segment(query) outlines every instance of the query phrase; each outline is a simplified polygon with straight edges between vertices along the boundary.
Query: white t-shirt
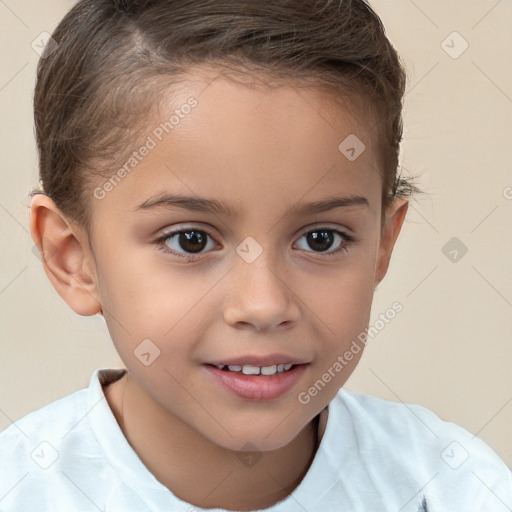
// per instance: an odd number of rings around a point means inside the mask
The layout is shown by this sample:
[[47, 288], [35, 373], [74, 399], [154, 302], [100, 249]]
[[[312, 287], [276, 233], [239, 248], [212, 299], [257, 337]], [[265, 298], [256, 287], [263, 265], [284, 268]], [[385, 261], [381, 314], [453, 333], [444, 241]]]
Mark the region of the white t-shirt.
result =
[[[512, 510], [512, 472], [490, 447], [458, 425], [444, 421], [422, 406], [397, 403], [341, 389], [329, 405], [325, 430], [313, 462], [303, 480], [290, 495], [265, 511], [270, 512], [392, 512], [504, 512]], [[94, 372], [88, 388], [77, 391], [28, 414], [0, 433], [0, 512], [7, 512], [98, 512], [187, 512], [202, 511], [219, 512], [224, 509], [204, 509], [180, 500], [150, 473], [126, 440], [106, 400], [102, 386], [120, 378], [126, 370], [102, 369]]]

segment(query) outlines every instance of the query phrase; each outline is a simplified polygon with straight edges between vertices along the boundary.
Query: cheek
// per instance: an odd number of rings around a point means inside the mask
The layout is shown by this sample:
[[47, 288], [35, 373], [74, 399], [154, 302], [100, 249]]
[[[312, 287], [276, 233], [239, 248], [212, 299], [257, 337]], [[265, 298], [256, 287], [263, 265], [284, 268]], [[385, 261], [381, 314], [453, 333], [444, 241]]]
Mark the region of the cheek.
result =
[[317, 360], [312, 369], [312, 374], [307, 389], [302, 390], [316, 407], [325, 406], [346, 382], [357, 365], [364, 349], [364, 335], [369, 323], [374, 289], [373, 282], [373, 259], [359, 259], [357, 264], [348, 265], [325, 281], [320, 278], [303, 283], [302, 295], [310, 309], [308, 314], [316, 327]]
[[98, 271], [104, 314], [111, 338], [121, 358], [127, 367], [135, 373], [147, 370], [136, 357], [148, 352], [151, 358], [158, 355], [150, 368], [153, 373], [157, 367], [171, 368], [175, 371], [181, 372], [181, 366], [177, 362], [190, 359], [190, 353], [201, 338], [200, 332], [201, 324], [200, 319], [206, 319], [208, 312], [204, 310], [205, 304], [205, 297], [218, 279], [199, 278], [191, 269], [187, 271], [156, 262], [152, 262], [151, 258], [127, 258], [117, 262], [112, 257], [103, 262]]
[[185, 265], [179, 266], [166, 265], [164, 258], [157, 254], [152, 253], [151, 249], [136, 251], [125, 251], [123, 258], [109, 255], [103, 260], [98, 272], [102, 302], [115, 316], [124, 319], [128, 331], [137, 330], [141, 323], [147, 327], [153, 326], [157, 328], [159, 324], [166, 324], [168, 330], [175, 321], [175, 317], [181, 318], [192, 305], [198, 302], [204, 287], [201, 280], [193, 276], [193, 270], [185, 271]]
[[338, 343], [357, 333], [368, 325], [374, 291], [374, 260], [370, 258], [365, 259], [358, 255], [357, 260], [354, 256], [346, 265], [340, 265], [338, 272], [326, 272], [324, 276], [318, 274], [316, 278], [305, 279], [300, 288], [300, 296], [316, 315], [320, 321], [328, 337], [336, 339]]

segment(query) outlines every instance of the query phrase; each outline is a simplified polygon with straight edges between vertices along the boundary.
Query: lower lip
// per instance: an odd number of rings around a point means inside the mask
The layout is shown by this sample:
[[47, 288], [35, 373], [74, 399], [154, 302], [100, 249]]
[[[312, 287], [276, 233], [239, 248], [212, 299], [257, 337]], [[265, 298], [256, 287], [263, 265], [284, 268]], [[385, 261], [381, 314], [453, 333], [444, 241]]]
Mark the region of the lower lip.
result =
[[281, 396], [291, 389], [300, 379], [308, 364], [309, 363], [297, 365], [289, 370], [269, 376], [261, 375], [248, 375], [238, 372], [224, 371], [212, 365], [204, 365], [208, 372], [220, 383], [239, 397], [249, 400], [256, 401], [263, 401], [275, 399]]

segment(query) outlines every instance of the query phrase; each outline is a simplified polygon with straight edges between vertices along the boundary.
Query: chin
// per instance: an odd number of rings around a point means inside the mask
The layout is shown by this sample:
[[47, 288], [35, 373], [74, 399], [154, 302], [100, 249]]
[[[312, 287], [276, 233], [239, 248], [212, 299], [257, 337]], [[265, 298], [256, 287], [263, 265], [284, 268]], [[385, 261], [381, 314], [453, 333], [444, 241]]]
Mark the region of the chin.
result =
[[231, 434], [231, 436], [223, 430], [224, 436], [213, 438], [209, 436], [210, 441], [226, 449], [238, 452], [264, 452], [277, 450], [287, 445], [295, 439], [302, 429], [300, 426], [295, 430], [289, 428], [285, 431], [276, 428], [282, 419], [276, 421], [269, 427], [256, 424], [250, 431], [246, 426], [239, 432], [229, 427], [229, 425], [225, 425], [226, 430]]

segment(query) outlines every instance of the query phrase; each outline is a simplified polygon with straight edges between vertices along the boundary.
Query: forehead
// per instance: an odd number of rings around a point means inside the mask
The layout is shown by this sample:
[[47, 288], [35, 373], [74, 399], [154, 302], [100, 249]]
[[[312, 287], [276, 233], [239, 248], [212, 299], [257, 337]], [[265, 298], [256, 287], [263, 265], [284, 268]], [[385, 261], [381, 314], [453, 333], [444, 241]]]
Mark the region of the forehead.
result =
[[194, 118], [199, 122], [208, 122], [210, 126], [225, 126], [223, 119], [232, 127], [233, 123], [238, 123], [238, 127], [248, 131], [252, 129], [268, 139], [279, 135], [285, 139], [305, 137], [315, 138], [314, 128], [323, 134], [330, 129], [338, 137], [348, 130], [368, 140], [375, 130], [376, 125], [373, 106], [359, 94], [346, 88], [323, 84], [312, 78], [275, 78], [261, 73], [249, 74], [239, 70], [219, 71], [206, 66], [193, 68], [184, 75], [177, 84], [165, 89], [158, 107], [157, 119], [162, 120], [168, 119], [173, 110], [182, 108], [192, 96], [200, 105], [199, 109], [194, 109]]
[[[133, 207], [156, 195], [167, 191], [184, 195], [215, 198], [230, 205], [239, 212], [266, 206], [268, 211], [303, 200], [307, 202], [334, 192], [379, 196], [381, 183], [371, 118], [348, 93], [346, 97], [334, 96], [332, 91], [315, 87], [305, 87], [303, 83], [291, 80], [271, 83], [235, 79], [202, 71], [188, 72], [187, 78], [166, 91], [154, 112], [147, 116], [147, 127], [134, 150], [145, 155], [125, 165], [124, 177], [116, 183], [102, 207], [115, 200]], [[355, 159], [347, 158], [346, 150], [353, 148], [358, 154]], [[150, 149], [142, 151], [145, 145]]]

